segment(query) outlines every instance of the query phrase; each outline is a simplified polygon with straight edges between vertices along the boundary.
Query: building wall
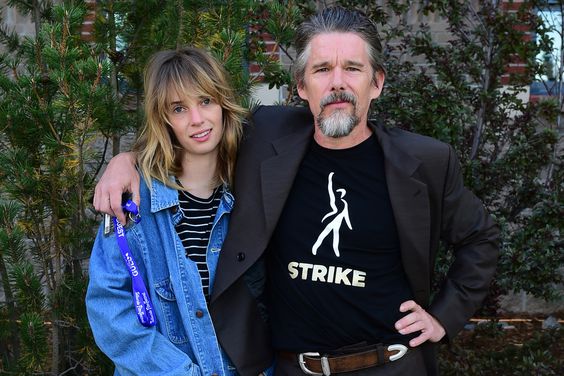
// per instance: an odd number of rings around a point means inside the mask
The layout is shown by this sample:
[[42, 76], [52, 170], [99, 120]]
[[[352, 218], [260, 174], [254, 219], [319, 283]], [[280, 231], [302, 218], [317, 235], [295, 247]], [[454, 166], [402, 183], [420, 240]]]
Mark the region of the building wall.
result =
[[23, 16], [17, 12], [15, 8], [9, 7], [6, 6], [6, 0], [0, 0], [0, 7], [2, 11], [3, 24], [9, 29], [14, 30], [21, 36], [35, 36], [35, 28], [34, 24], [29, 16]]

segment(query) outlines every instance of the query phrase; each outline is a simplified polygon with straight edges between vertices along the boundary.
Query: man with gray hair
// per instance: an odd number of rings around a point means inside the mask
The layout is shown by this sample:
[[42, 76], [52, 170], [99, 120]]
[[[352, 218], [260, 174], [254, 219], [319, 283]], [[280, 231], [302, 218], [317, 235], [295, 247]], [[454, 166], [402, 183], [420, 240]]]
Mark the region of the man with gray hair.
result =
[[[300, 97], [307, 101], [310, 109], [261, 106], [255, 113], [240, 150], [234, 188], [236, 203], [219, 262], [210, 308], [219, 341], [242, 376], [256, 375], [274, 361], [275, 375], [437, 375], [436, 343], [453, 337], [476, 310], [487, 293], [498, 255], [498, 229], [480, 202], [463, 184], [459, 163], [451, 147], [436, 140], [397, 129], [389, 129], [368, 120], [370, 102], [381, 94], [385, 76], [382, 49], [375, 24], [360, 12], [334, 7], [318, 12], [298, 28], [296, 42], [297, 56], [293, 72]], [[131, 155], [114, 160], [96, 189], [95, 208], [124, 218], [118, 202], [122, 187], [131, 187], [136, 197], [136, 173], [132, 171]], [[431, 281], [440, 241], [453, 247], [455, 259], [441, 288], [431, 299]]]

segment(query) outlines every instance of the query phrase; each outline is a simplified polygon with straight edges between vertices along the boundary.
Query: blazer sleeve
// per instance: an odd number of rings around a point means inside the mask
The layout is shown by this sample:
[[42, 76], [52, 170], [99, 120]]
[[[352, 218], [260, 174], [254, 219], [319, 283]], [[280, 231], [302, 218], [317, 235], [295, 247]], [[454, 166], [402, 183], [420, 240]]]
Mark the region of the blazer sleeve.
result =
[[429, 312], [438, 319], [445, 329], [448, 340], [459, 332], [467, 321], [480, 306], [488, 292], [489, 286], [495, 272], [499, 251], [499, 229], [478, 198], [464, 186], [459, 161], [451, 147], [449, 147], [449, 158], [442, 201], [441, 239], [454, 248], [454, 261], [448, 271], [446, 279], [430, 305]]
[[[181, 351], [157, 330], [157, 326], [148, 328], [141, 325], [136, 316], [132, 295], [131, 278], [117, 245], [115, 234], [105, 237], [100, 229], [90, 258], [89, 273], [89, 284], [86, 297], [86, 305], [89, 322], [96, 342], [100, 349], [114, 362], [117, 372], [121, 375], [201, 375], [199, 367], [191, 361], [188, 355]], [[140, 255], [131, 247], [136, 262], [141, 275], [146, 275], [144, 266]]]

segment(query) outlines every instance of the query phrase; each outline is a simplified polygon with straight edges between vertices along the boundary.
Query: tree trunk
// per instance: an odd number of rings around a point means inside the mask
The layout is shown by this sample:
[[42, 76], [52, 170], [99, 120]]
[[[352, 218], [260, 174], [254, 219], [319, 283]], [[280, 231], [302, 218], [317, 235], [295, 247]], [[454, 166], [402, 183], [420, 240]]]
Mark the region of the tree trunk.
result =
[[[9, 317], [11, 334], [7, 342], [0, 344], [0, 352], [6, 356], [9, 363], [11, 363], [19, 358], [19, 339], [17, 319], [18, 319], [18, 313], [17, 313], [13, 295], [4, 258], [0, 255], [0, 275], [2, 278], [2, 285], [5, 296]], [[12, 350], [10, 353], [10, 345]]]
[[[77, 192], [78, 200], [77, 198], [78, 209], [74, 215], [76, 219], [76, 223], [84, 223], [86, 217], [85, 200], [84, 196], [85, 192], [84, 184], [85, 180], [84, 159], [84, 152], [83, 141], [84, 135], [81, 135], [79, 143], [77, 146], [79, 163], [78, 167], [77, 188]], [[72, 247], [72, 268], [73, 278], [80, 278], [82, 275], [82, 266], [78, 255], [82, 252], [84, 245], [76, 247]]]
[[51, 373], [54, 375], [59, 375], [60, 346], [60, 329], [58, 323], [59, 317], [58, 319], [58, 314], [54, 311], [52, 311], [51, 319], [52, 323], [51, 337], [52, 343], [52, 362]]
[[113, 134], [112, 137], [112, 156], [114, 156], [120, 153], [120, 142], [121, 136], [118, 134]]
[[178, 17], [179, 21], [179, 22], [176, 41], [176, 48], [179, 49], [183, 43], [183, 38], [182, 36], [184, 32], [184, 24], [183, 20], [184, 18], [184, 13], [185, 11], [183, 1], [179, 0], [177, 2]]
[[[51, 331], [52, 349], [51, 366], [51, 372], [54, 376], [59, 374], [60, 356], [60, 339], [59, 316], [56, 309], [52, 309], [51, 314], [52, 327]], [[60, 268], [58, 268], [58, 269], [60, 273]]]
[[35, 33], [36, 39], [39, 35], [39, 33], [41, 25], [41, 12], [40, 5], [41, 5], [39, 0], [33, 0], [32, 3], [33, 10], [33, 14], [32, 15], [35, 28]]
[[[110, 47], [110, 55], [113, 56], [110, 74], [110, 82], [112, 90], [112, 93], [117, 100], [119, 97], [118, 74], [117, 65], [117, 59], [115, 58], [117, 55], [116, 39], [115, 22], [115, 16], [113, 6], [114, 5], [113, 1], [109, 1], [107, 5], [108, 9], [108, 18], [110, 37], [109, 36]], [[121, 137], [119, 133], [114, 133], [112, 136], [112, 156], [119, 154], [120, 150], [120, 141]]]
[[[51, 298], [54, 297], [61, 285], [62, 281], [62, 256], [59, 233], [59, 223], [58, 214], [54, 212], [51, 219], [49, 235], [50, 233], [49, 248], [51, 263], [53, 270], [53, 288], [50, 292]], [[52, 374], [59, 375], [60, 355], [60, 342], [59, 313], [60, 307], [56, 307], [58, 303], [57, 299], [50, 299], [52, 306], [51, 305], [52, 337]], [[53, 192], [51, 199], [51, 206], [56, 207], [56, 192]]]
[[[490, 27], [487, 31], [487, 37], [484, 63], [482, 71], [481, 93], [486, 94], [490, 92], [491, 88], [491, 65], [493, 57], [494, 41], [494, 33]], [[484, 130], [487, 120], [487, 108], [488, 102], [483, 95], [480, 101], [480, 107], [477, 114], [477, 119], [475, 127], [470, 155], [470, 161], [477, 157], [479, 148]], [[493, 0], [492, 2], [493, 12], [498, 6], [498, 0]]]

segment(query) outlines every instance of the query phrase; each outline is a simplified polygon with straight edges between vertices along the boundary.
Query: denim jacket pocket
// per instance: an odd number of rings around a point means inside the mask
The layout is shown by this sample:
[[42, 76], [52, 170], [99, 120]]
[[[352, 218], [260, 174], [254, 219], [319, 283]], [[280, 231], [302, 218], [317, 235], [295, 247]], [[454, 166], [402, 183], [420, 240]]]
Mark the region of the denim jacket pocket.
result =
[[183, 325], [177, 301], [169, 278], [165, 279], [165, 280], [155, 283], [155, 290], [158, 296], [162, 313], [162, 321], [165, 323], [168, 336], [171, 342], [177, 344], [187, 343], [189, 340]]

